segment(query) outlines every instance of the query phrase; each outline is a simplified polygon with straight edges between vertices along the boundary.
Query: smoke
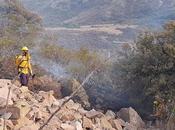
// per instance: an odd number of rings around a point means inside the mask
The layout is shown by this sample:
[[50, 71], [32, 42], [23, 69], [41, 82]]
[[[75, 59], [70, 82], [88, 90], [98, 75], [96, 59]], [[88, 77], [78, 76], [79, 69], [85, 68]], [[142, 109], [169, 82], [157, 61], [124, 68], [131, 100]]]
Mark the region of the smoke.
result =
[[48, 59], [42, 56], [39, 52], [41, 44], [40, 45], [41, 39], [37, 39], [39, 40], [35, 42], [39, 42], [34, 45], [37, 45], [33, 48], [32, 48], [31, 52], [32, 58], [32, 64], [35, 65], [36, 65], [42, 68], [47, 71], [47, 72], [51, 74], [55, 77], [59, 79], [67, 79], [68, 77], [68, 80], [71, 76], [71, 74], [66, 71], [66, 70], [61, 64], [57, 63], [50, 59]]

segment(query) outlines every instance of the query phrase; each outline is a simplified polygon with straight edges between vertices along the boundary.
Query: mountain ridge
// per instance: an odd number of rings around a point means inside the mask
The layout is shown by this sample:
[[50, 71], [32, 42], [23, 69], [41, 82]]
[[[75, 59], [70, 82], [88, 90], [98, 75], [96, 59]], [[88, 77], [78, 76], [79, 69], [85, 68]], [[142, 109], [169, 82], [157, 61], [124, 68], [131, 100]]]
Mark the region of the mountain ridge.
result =
[[175, 9], [174, 7], [175, 3], [175, 0], [141, 0], [143, 1], [135, 0], [64, 0], [66, 1], [60, 0], [51, 0], [53, 1], [45, 0], [42, 1], [40, 0], [34, 2], [34, 0], [21, 0], [27, 8], [28, 8], [39, 13], [44, 19], [44, 25], [47, 26], [58, 26], [66, 24], [85, 25], [93, 24], [114, 23], [123, 23], [121, 22], [144, 24], [145, 18], [147, 22], [147, 23], [154, 26], [156, 24], [153, 22], [157, 22], [158, 25], [163, 23], [167, 20], [171, 20], [175, 19], [174, 13], [173, 13]]

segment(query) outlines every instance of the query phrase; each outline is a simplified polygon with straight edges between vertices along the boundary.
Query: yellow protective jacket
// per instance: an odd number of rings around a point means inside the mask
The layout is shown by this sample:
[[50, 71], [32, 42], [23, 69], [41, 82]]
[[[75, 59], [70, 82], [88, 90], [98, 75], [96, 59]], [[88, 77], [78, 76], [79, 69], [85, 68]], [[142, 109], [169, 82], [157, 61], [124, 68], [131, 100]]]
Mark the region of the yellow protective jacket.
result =
[[32, 69], [30, 61], [31, 59], [30, 55], [28, 54], [27, 56], [19, 55], [18, 58], [19, 61], [18, 70], [19, 73], [28, 74], [32, 74]]

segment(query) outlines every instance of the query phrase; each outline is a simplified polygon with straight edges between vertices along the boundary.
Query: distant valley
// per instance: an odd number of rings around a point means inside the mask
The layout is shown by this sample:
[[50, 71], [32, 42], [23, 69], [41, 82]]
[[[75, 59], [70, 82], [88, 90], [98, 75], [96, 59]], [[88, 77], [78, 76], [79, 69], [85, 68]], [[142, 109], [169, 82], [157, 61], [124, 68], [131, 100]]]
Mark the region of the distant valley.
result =
[[46, 33], [47, 35], [51, 35], [57, 38], [56, 42], [61, 46], [71, 49], [77, 49], [82, 47], [89, 48], [89, 49], [107, 54], [108, 54], [109, 50], [112, 53], [116, 52], [120, 48], [123, 43], [128, 43], [132, 42], [133, 38], [136, 36], [136, 32], [142, 30], [139, 30], [138, 26], [134, 25], [123, 25], [117, 24], [119, 25], [109, 24], [101, 24], [99, 25], [95, 25], [89, 26], [91, 25], [82, 26], [78, 28], [54, 27], [56, 28], [51, 27], [45, 28]]
[[25, 7], [33, 11], [38, 13], [43, 19], [43, 24], [45, 28], [45, 35], [55, 38], [54, 43], [60, 46], [71, 49], [78, 49], [82, 47], [89, 48], [90, 50], [94, 50], [106, 55], [109, 53], [116, 53], [121, 47], [125, 43], [131, 43], [135, 40], [139, 33], [149, 30], [156, 30], [161, 28], [167, 21], [175, 19], [175, 0], [111, 0], [21, 0]]

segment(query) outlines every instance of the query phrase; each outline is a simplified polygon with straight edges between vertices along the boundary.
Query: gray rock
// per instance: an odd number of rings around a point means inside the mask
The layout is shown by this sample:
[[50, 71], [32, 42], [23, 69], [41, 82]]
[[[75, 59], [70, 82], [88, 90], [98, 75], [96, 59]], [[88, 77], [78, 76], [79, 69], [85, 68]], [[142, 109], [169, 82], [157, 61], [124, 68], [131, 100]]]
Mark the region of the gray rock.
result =
[[145, 127], [145, 124], [141, 118], [138, 114], [134, 109], [130, 107], [131, 108], [122, 108], [117, 114], [117, 116], [124, 120], [124, 121], [129, 123], [137, 128], [140, 128]]
[[[139, 129], [135, 126], [127, 122], [126, 125], [127, 126], [123, 129], [126, 130], [137, 130]], [[142, 130], [143, 130], [143, 129], [142, 128]]]
[[[12, 119], [16, 120], [20, 118], [20, 109], [18, 107], [10, 106], [7, 108], [7, 113], [11, 113], [11, 117], [10, 115], [4, 115], [6, 116], [10, 116], [10, 119]], [[5, 108], [0, 108], [0, 115], [2, 115], [3, 116], [5, 112]]]
[[86, 113], [86, 117], [90, 118], [101, 117], [102, 115], [103, 114], [99, 112], [93, 109], [94, 110], [89, 111]]
[[2, 118], [8, 120], [12, 115], [12, 113], [10, 112], [6, 113], [5, 113], [0, 116], [0, 118]]
[[108, 110], [105, 114], [105, 116], [109, 119], [107, 120], [114, 119], [115, 119], [116, 114], [112, 111], [110, 110]]

